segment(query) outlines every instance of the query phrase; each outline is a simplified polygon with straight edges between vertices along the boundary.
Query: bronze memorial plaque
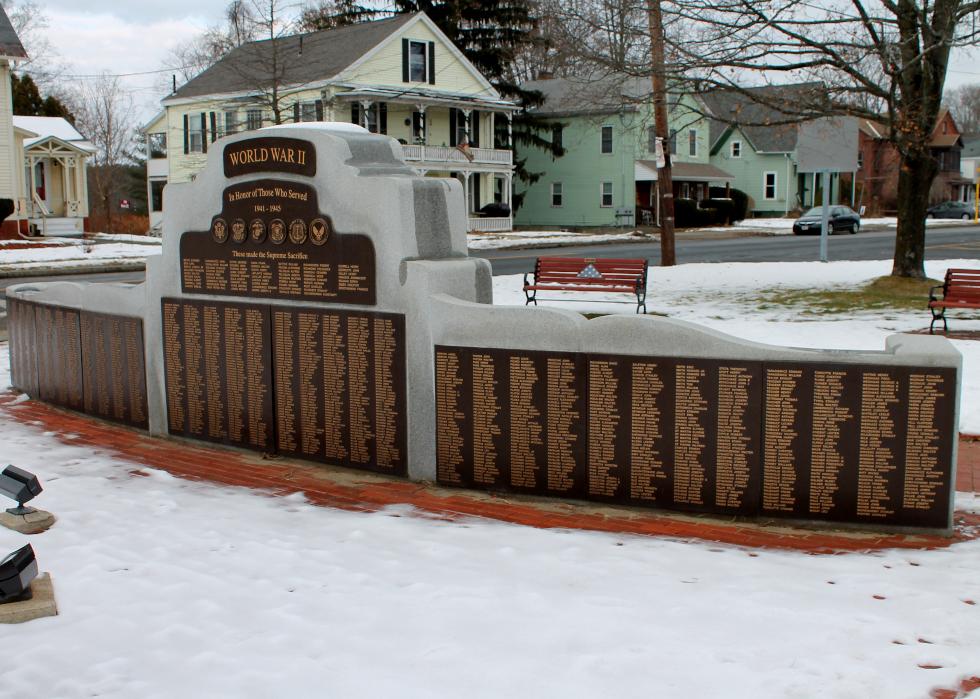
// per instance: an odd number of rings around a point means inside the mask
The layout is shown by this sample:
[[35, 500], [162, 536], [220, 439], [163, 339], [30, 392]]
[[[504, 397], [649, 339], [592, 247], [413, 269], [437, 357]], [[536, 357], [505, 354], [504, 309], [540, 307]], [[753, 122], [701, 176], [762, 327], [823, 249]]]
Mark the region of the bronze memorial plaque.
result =
[[275, 449], [272, 384], [271, 335], [269, 307], [260, 305], [184, 300], [162, 299], [165, 382], [169, 433], [270, 452]]
[[10, 339], [9, 350], [12, 386], [35, 398], [39, 394], [36, 324], [35, 314], [37, 305], [11, 297], [7, 299], [8, 331]]
[[226, 145], [223, 154], [224, 176], [228, 178], [243, 175], [267, 172], [279, 172], [312, 177], [316, 175], [316, 157], [315, 146], [309, 141], [294, 138], [272, 136], [247, 139]]
[[86, 413], [136, 427], [147, 428], [148, 422], [143, 325], [142, 319], [131, 317], [82, 311], [80, 321], [80, 335], [83, 395], [82, 410]]
[[953, 369], [706, 360], [436, 346], [437, 481], [446, 485], [526, 492], [717, 513], [930, 527], [946, 527], [951, 484], [956, 375]]
[[180, 239], [182, 289], [185, 293], [274, 298], [365, 305], [376, 304], [375, 251], [371, 240], [367, 235], [335, 232], [328, 216], [319, 211], [315, 188], [305, 184], [271, 179], [262, 179], [230, 186], [224, 190], [222, 211], [212, 219], [209, 231], [186, 232]]
[[276, 306], [271, 309], [276, 429], [278, 452], [316, 461], [397, 475], [407, 475], [407, 413], [404, 316], [392, 314]]

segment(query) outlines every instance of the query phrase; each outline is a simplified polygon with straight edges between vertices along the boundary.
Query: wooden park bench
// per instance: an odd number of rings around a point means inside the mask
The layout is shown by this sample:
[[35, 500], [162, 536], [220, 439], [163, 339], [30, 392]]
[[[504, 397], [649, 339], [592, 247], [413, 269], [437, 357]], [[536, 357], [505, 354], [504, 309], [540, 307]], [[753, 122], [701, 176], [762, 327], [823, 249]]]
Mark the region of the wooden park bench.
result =
[[524, 291], [527, 299], [526, 305], [533, 303], [537, 305], [537, 291], [559, 290], [564, 291], [630, 293], [636, 296], [637, 313], [646, 312], [647, 261], [642, 259], [587, 258], [569, 257], [538, 257], [535, 264], [533, 284], [529, 282], [527, 272], [524, 276]]
[[[951, 269], [947, 270], [943, 285], [935, 286], [930, 289], [930, 298], [928, 306], [932, 314], [932, 321], [930, 325], [930, 334], [933, 334], [933, 326], [937, 320], [942, 320], [944, 325], [944, 332], [948, 331], [946, 316], [947, 309], [954, 308], [980, 309], [980, 270], [972, 269]], [[936, 297], [935, 292], [942, 288], [942, 298]]]

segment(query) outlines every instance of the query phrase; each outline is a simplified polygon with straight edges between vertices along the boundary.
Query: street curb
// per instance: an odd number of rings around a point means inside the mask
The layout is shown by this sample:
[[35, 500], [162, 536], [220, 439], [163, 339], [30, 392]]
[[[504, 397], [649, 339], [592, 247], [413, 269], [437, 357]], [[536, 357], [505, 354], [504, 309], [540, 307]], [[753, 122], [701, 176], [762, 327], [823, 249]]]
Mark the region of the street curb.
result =
[[11, 278], [43, 276], [54, 274], [61, 275], [107, 273], [145, 270], [146, 266], [145, 258], [131, 261], [118, 261], [105, 264], [94, 264], [69, 266], [65, 265], [23, 268], [18, 265], [11, 265], [4, 267], [0, 267], [0, 279]]

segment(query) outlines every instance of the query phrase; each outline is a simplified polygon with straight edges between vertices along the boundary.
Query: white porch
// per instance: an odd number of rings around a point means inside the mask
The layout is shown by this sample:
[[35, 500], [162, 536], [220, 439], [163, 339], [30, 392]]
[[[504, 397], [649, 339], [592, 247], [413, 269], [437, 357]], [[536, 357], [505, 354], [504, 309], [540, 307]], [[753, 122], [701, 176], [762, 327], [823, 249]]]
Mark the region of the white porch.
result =
[[29, 220], [40, 235], [65, 235], [80, 234], [83, 229], [83, 221], [88, 215], [88, 196], [86, 174], [86, 161], [90, 154], [88, 150], [54, 137], [47, 137], [25, 145], [24, 157], [25, 175], [25, 206]]

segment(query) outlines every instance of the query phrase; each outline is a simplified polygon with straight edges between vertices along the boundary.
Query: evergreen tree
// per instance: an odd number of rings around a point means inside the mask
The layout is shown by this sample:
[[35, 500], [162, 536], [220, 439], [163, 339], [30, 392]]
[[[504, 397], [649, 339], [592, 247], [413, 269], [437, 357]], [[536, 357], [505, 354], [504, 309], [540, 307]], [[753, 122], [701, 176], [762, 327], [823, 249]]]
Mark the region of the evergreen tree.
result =
[[31, 76], [11, 74], [11, 79], [13, 110], [13, 114], [21, 116], [33, 116], [62, 117], [74, 125], [75, 117], [66, 105], [57, 98], [51, 95], [43, 98]]

